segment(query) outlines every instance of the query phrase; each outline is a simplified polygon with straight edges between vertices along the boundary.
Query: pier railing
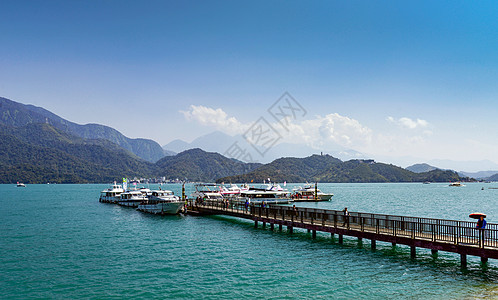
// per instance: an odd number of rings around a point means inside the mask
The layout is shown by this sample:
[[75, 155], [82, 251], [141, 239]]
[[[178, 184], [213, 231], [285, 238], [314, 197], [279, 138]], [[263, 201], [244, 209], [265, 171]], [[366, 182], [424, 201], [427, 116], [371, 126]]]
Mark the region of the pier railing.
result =
[[343, 211], [308, 208], [299, 207], [295, 209], [289, 206], [269, 205], [264, 206], [251, 204], [247, 205], [239, 201], [228, 200], [220, 201], [212, 201], [206, 200], [201, 202], [191, 203], [191, 205], [223, 212], [229, 212], [233, 214], [238, 214], [242, 217], [249, 217], [253, 216], [286, 221], [352, 230], [415, 239], [420, 239], [435, 242], [451, 243], [457, 245], [471, 245], [481, 248], [498, 248], [498, 224], [487, 223], [486, 229], [476, 229], [476, 222], [425, 218], [356, 212], [350, 212], [346, 216]]

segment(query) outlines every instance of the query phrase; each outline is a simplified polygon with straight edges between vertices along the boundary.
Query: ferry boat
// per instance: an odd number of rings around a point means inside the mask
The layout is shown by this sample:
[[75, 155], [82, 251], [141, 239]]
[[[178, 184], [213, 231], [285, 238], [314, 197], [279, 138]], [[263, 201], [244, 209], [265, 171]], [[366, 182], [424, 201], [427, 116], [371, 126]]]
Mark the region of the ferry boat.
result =
[[149, 213], [158, 214], [178, 214], [185, 203], [177, 196], [171, 191], [167, 190], [153, 190], [147, 197], [147, 199], [141, 202], [138, 206], [137, 210]]
[[192, 198], [196, 199], [196, 201], [205, 200], [223, 200], [223, 196], [220, 192], [220, 186], [216, 184], [207, 184], [203, 183], [201, 184], [196, 184], [195, 187], [195, 191], [191, 195]]
[[315, 187], [312, 185], [306, 185], [303, 187], [299, 187], [293, 190], [294, 192], [293, 197], [294, 201], [330, 201], [334, 194], [330, 193], [325, 193], [321, 191], [321, 190], [317, 188], [316, 190], [316, 194], [317, 198], [315, 200]]
[[120, 196], [120, 198], [117, 202], [118, 205], [137, 208], [139, 204], [146, 200], [150, 191], [149, 189], [142, 188], [138, 190], [134, 190], [123, 192]]
[[99, 202], [110, 203], [117, 203], [120, 199], [121, 193], [125, 192], [122, 186], [115, 183], [111, 187], [107, 189], [102, 191], [100, 195]]
[[240, 196], [236, 198], [240, 202], [247, 202], [258, 205], [263, 203], [270, 204], [288, 204], [293, 201], [290, 199], [288, 191], [284, 190], [277, 190], [279, 189], [272, 190], [267, 187], [265, 188], [257, 188], [251, 187], [246, 191], [241, 191]]
[[17, 182], [17, 187], [26, 187], [24, 183]]
[[242, 187], [240, 187], [235, 184], [231, 184], [228, 188], [222, 184], [220, 187], [220, 194], [224, 197], [232, 197], [239, 196], [242, 191], [246, 191], [250, 189], [249, 188], [246, 183], [245, 185], [242, 185]]

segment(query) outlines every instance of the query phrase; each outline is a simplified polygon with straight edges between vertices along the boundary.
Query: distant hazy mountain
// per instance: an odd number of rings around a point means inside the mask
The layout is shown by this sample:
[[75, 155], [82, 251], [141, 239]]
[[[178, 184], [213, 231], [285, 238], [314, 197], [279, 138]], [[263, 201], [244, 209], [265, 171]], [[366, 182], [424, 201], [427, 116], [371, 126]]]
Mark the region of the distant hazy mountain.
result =
[[487, 178], [486, 179], [486, 180], [493, 181], [498, 181], [498, 173], [495, 174]]
[[[202, 149], [206, 151], [215, 152], [219, 153], [223, 155], [230, 156], [229, 148], [236, 143], [238, 147], [250, 155], [252, 162], [268, 163], [276, 159], [284, 157], [306, 157], [315, 154], [329, 154], [344, 160], [348, 160], [354, 158], [366, 158], [364, 154], [354, 150], [345, 148], [337, 145], [332, 149], [328, 149], [318, 150], [302, 144], [281, 143], [274, 146], [262, 155], [254, 150], [252, 146], [240, 135], [232, 136], [226, 134], [219, 131], [216, 131], [197, 138], [190, 143], [177, 139], [163, 146], [163, 149], [179, 152], [189, 149], [198, 148]], [[237, 157], [235, 158], [248, 162], [249, 160]]]
[[174, 156], [165, 157], [158, 161], [156, 164], [160, 176], [164, 176], [170, 179], [178, 179], [182, 180], [187, 179], [190, 181], [197, 181], [214, 182], [217, 178], [250, 172], [261, 165], [259, 164], [249, 164], [227, 158], [217, 153], [207, 152], [197, 148], [184, 151]]
[[498, 170], [498, 164], [489, 160], [471, 161], [464, 161], [442, 160], [431, 160], [427, 162], [428, 164], [435, 165], [443, 169], [461, 170], [466, 173], [478, 172], [484, 170]]
[[12, 183], [18, 181], [29, 183], [43, 183], [47, 182], [66, 183], [109, 182], [119, 180], [123, 177], [148, 176], [155, 174], [156, 170], [154, 165], [139, 158], [130, 152], [117, 145], [106, 140], [92, 140], [80, 138], [62, 131], [49, 124], [41, 123], [30, 123], [21, 127], [15, 127], [0, 125], [0, 183]]
[[126, 137], [116, 130], [107, 126], [95, 124], [80, 125], [69, 121], [62, 118], [43, 108], [19, 103], [5, 98], [0, 97], [0, 124], [16, 127], [20, 127], [32, 123], [47, 123], [63, 131], [79, 137], [90, 139], [105, 139], [117, 144], [122, 147], [128, 150], [147, 161], [154, 162], [165, 156], [165, 153], [157, 142], [147, 139], [131, 139]]
[[305, 158], [282, 158], [260, 167], [246, 174], [219, 178], [216, 182], [235, 182], [239, 183], [256, 182], [261, 182], [269, 178], [275, 182], [345, 182], [422, 182], [426, 181], [437, 182], [446, 182], [463, 180], [453, 171], [434, 170], [423, 173], [415, 173], [397, 166], [381, 163], [377, 163], [372, 160], [365, 160], [359, 159], [343, 162], [338, 159], [328, 155], [313, 155]]
[[435, 167], [425, 163], [418, 163], [420, 164], [415, 164], [405, 168], [408, 170], [415, 173], [420, 173], [427, 172], [438, 169], [438, 168]]
[[462, 175], [460, 176], [464, 176], [471, 177], [477, 179], [486, 179], [489, 177], [498, 173], [498, 171], [491, 171], [492, 170], [488, 171], [470, 172], [459, 171], [458, 173]]

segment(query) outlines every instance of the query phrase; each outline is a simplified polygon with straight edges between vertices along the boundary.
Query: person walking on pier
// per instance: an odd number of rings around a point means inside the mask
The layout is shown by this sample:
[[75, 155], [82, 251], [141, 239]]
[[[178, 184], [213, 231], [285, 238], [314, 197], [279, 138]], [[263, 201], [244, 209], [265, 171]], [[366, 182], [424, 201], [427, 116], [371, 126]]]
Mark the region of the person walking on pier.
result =
[[485, 220], [483, 215], [481, 215], [478, 220], [477, 223], [477, 224], [476, 228], [481, 229], [485, 229], [487, 223], [486, 220]]
[[345, 226], [347, 224], [349, 228], [349, 213], [347, 207], [345, 207], [343, 211], [344, 217], [344, 221], [343, 226]]

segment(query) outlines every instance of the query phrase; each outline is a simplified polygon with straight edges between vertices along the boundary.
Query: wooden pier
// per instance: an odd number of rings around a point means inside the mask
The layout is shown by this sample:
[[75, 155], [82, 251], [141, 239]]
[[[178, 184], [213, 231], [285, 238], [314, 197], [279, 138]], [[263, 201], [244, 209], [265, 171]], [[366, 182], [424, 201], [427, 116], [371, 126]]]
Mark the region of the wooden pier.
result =
[[489, 258], [498, 259], [498, 224], [487, 224], [486, 229], [477, 229], [475, 222], [436, 219], [402, 216], [354, 212], [349, 212], [349, 216], [345, 216], [342, 211], [306, 208], [296, 208], [276, 205], [265, 207], [251, 205], [246, 207], [244, 203], [225, 201], [204, 201], [200, 203], [189, 202], [188, 209], [194, 213], [201, 215], [226, 215], [253, 220], [257, 229], [259, 222], [264, 226], [268, 223], [272, 231], [277, 224], [282, 231], [282, 226], [286, 226], [288, 231], [292, 233], [294, 228], [302, 228], [312, 232], [313, 239], [318, 231], [331, 233], [331, 235], [338, 234], [340, 244], [344, 235], [358, 238], [359, 240], [366, 239], [370, 240], [372, 249], [376, 249], [376, 241], [388, 242], [394, 244], [408, 245], [411, 249], [411, 257], [416, 258], [416, 247], [430, 249], [435, 256], [439, 250], [460, 254], [462, 268], [467, 266], [467, 255], [479, 256], [484, 264]]

